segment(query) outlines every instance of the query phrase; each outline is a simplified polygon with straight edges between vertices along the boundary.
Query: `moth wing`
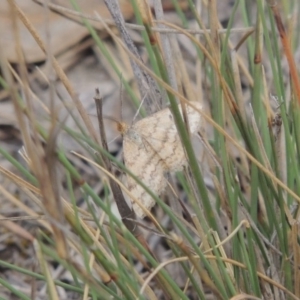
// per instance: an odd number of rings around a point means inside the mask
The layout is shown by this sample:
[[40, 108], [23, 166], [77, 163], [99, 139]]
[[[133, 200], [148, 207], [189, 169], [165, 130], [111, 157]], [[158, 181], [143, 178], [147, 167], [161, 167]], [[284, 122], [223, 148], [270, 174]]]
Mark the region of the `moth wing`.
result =
[[[123, 146], [124, 160], [126, 167], [157, 195], [160, 195], [166, 187], [166, 180], [164, 177], [165, 167], [159, 156], [155, 153], [151, 147], [147, 147], [140, 138], [134, 139], [127, 135], [125, 135], [123, 141]], [[133, 197], [137, 199], [149, 210], [155, 205], [155, 201], [134, 178], [127, 174], [127, 184], [128, 190], [132, 193]], [[143, 218], [145, 214], [141, 207], [132, 199], [131, 199], [134, 211], [138, 217]]]
[[[159, 195], [164, 191], [167, 182], [163, 174], [167, 171], [173, 172], [181, 169], [186, 163], [186, 158], [171, 111], [167, 108], [137, 122], [129, 129], [123, 140], [123, 148], [125, 165], [129, 169], [145, 184], [155, 193]], [[155, 204], [154, 200], [132, 177], [127, 175], [127, 185], [133, 196], [139, 200], [147, 209], [151, 209]], [[200, 129], [201, 123], [201, 117], [199, 113], [188, 105], [187, 112], [191, 133], [194, 134]], [[145, 214], [141, 208], [136, 202], [132, 200], [134, 210], [138, 217], [143, 218]], [[193, 103], [199, 109], [203, 109], [200, 103]]]
[[[173, 172], [180, 170], [186, 163], [186, 157], [181, 142], [173, 117], [171, 111], [167, 108], [151, 116], [141, 120], [134, 125], [136, 131], [140, 132], [143, 138], [164, 162], [168, 171]], [[187, 114], [189, 122], [190, 130], [192, 134], [196, 133], [201, 127], [201, 115], [193, 108], [187, 105]], [[197, 103], [193, 103], [198, 109], [202, 108], [201, 104]]]
[[192, 107], [191, 106], [187, 106], [187, 113], [189, 122], [190, 130], [191, 134], [194, 134], [201, 130], [202, 120], [201, 114], [197, 111], [198, 110], [202, 111], [202, 104], [198, 102], [193, 102], [192, 101], [193, 105], [198, 109], [196, 110]]

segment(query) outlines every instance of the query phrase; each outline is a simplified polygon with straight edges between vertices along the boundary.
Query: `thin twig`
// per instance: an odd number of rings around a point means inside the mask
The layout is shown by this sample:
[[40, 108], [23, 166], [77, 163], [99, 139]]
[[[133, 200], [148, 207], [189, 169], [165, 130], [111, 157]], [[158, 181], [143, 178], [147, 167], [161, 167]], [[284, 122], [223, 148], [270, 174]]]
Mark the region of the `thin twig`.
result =
[[[141, 97], [144, 98], [145, 96], [145, 108], [148, 114], [152, 114], [156, 112], [157, 108], [161, 108], [163, 102], [161, 93], [159, 88], [157, 84], [152, 77], [143, 70], [135, 61], [130, 58], [130, 62], [137, 81]], [[125, 27], [125, 22], [119, 7], [118, 1], [114, 0], [105, 0], [105, 3], [113, 18], [116, 25], [120, 32], [121, 36], [130, 52], [134, 54], [135, 57], [142, 61], [142, 59], [138, 51]]]
[[[113, 180], [109, 177], [110, 186], [113, 194], [120, 214], [123, 222], [127, 229], [131, 232], [136, 236], [140, 235], [141, 233], [139, 229], [133, 221], [131, 221], [135, 219], [135, 215], [133, 211], [129, 208], [119, 185]], [[102, 98], [100, 94], [99, 89], [96, 89], [96, 94], [94, 98], [96, 106], [99, 126], [100, 135], [102, 146], [108, 152], [108, 147], [106, 137], [103, 119], [102, 104]], [[106, 156], [102, 155], [103, 162], [106, 169], [110, 172], [112, 171], [112, 166], [110, 161]]]

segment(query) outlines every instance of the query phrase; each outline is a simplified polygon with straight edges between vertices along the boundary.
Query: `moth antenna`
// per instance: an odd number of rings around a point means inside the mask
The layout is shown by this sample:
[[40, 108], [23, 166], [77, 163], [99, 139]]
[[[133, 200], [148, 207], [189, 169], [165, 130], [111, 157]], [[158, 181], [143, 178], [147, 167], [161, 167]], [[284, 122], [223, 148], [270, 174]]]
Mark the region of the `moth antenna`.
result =
[[107, 119], [118, 124], [119, 123], [121, 122], [119, 121], [113, 117], [107, 115], [103, 115], [103, 118], [106, 119]]
[[134, 116], [132, 123], [134, 122], [137, 117], [144, 102], [147, 96], [147, 93], [146, 93], [143, 98], [139, 106], [137, 111]]
[[117, 135], [117, 136], [112, 139], [112, 140], [108, 142], [108, 146], [109, 145], [115, 141], [120, 135]]

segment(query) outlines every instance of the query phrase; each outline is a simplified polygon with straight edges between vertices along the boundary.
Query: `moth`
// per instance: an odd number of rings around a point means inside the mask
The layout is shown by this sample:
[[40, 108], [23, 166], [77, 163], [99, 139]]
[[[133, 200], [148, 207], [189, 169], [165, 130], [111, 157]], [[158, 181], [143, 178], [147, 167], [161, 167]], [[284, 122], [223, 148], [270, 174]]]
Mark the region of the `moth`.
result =
[[[187, 163], [186, 156], [170, 109], [166, 108], [148, 117], [142, 119], [130, 126], [121, 122], [119, 129], [123, 136], [123, 153], [125, 166], [134, 174], [159, 197], [166, 188], [167, 184], [166, 174], [176, 172], [182, 170]], [[137, 199], [149, 210], [155, 205], [155, 200], [145, 191], [143, 187], [134, 180], [130, 175], [126, 175], [126, 186], [133, 196]], [[187, 117], [190, 131], [192, 135], [198, 132], [201, 126], [201, 115], [195, 109], [186, 104]], [[137, 217], [144, 218], [145, 213], [138, 203], [131, 199], [132, 205]], [[202, 108], [202, 104], [193, 101], [194, 106], [200, 111]], [[182, 115], [181, 105], [178, 106]]]

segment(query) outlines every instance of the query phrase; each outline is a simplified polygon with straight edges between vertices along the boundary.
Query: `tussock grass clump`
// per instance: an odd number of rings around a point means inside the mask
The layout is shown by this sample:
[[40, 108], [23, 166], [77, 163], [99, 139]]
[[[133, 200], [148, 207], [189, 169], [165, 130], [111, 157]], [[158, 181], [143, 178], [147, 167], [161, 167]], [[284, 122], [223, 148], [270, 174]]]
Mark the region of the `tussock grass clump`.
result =
[[[0, 276], [3, 293], [23, 299], [68, 299], [71, 292], [81, 299], [300, 299], [300, 259], [299, 236], [300, 170], [299, 157], [300, 145], [299, 120], [300, 86], [296, 60], [299, 55], [298, 21], [297, 14], [299, 7], [297, 1], [235, 1], [229, 11], [225, 29], [221, 25], [225, 12], [219, 10], [219, 1], [172, 1], [174, 23], [168, 20], [167, 3], [155, 0], [151, 8], [142, 0], [130, 0], [137, 25], [125, 23], [116, 0], [104, 0], [112, 20], [104, 20], [97, 13], [93, 16], [83, 15], [84, 8], [72, 0], [73, 12], [50, 4], [46, 8], [77, 16], [88, 31], [96, 51], [111, 77], [121, 83], [120, 91], [133, 103], [139, 119], [149, 116], [169, 105], [186, 157], [187, 164], [175, 174], [165, 174], [169, 187], [159, 196], [123, 163], [120, 155], [112, 155], [107, 136], [110, 127], [122, 127], [122, 121], [107, 116], [100, 86], [94, 97], [98, 127], [76, 92], [64, 69], [64, 64], [52, 55], [50, 44], [44, 41], [15, 1], [10, 0], [12, 18], [25, 26], [45, 54], [53, 72], [70, 97], [69, 103], [63, 96], [59, 105], [54, 100], [58, 83], [49, 77], [49, 103], [44, 103], [33, 94], [31, 76], [19, 41], [17, 25], [13, 31], [19, 63], [16, 71], [2, 54], [0, 83], [12, 102], [23, 147], [20, 159], [0, 144], [1, 160], [11, 167], [0, 166], [1, 176], [15, 188], [13, 192], [0, 184], [1, 197], [19, 212], [16, 218], [2, 210], [2, 221], [7, 231], [29, 242], [25, 246], [34, 259], [24, 264], [22, 260], [0, 259], [0, 265], [7, 274], [17, 274], [26, 287], [22, 289], [6, 276]], [[130, 196], [123, 179], [125, 173], [143, 187], [156, 203], [145, 219], [137, 219], [127, 202]], [[201, 130], [191, 137], [186, 110], [188, 105], [196, 108], [202, 119]], [[92, 21], [102, 24], [111, 39], [102, 40]], [[62, 137], [71, 141], [79, 147], [69, 152]], [[20, 223], [30, 219], [36, 230], [31, 231]], [[36, 109], [37, 102], [46, 116], [42, 121]], [[67, 119], [73, 119], [75, 127], [68, 126]], [[63, 107], [68, 113], [62, 117], [60, 111]], [[163, 123], [150, 126], [163, 129]], [[142, 202], [144, 198], [132, 200]]]

